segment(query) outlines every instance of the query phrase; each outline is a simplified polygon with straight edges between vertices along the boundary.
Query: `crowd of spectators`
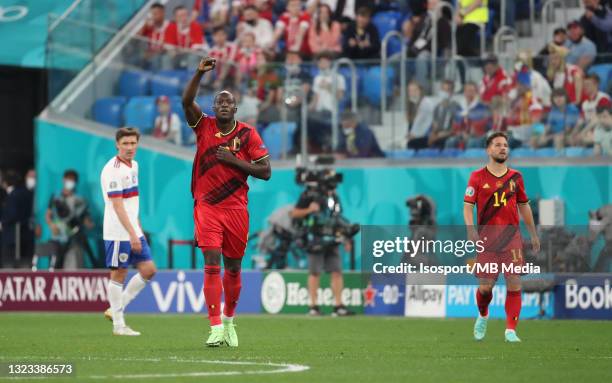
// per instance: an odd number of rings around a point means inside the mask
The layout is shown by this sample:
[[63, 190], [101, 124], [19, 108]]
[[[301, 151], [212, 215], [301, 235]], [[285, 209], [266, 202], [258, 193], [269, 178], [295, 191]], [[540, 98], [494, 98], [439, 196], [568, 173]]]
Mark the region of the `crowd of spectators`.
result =
[[[328, 151], [331, 141], [330, 123], [334, 100], [344, 100], [349, 88], [344, 77], [329, 70], [335, 58], [346, 57], [355, 60], [380, 60], [382, 37], [371, 19], [376, 12], [395, 10], [406, 14], [400, 25], [400, 32], [405, 38], [410, 67], [406, 104], [403, 109], [406, 119], [405, 142], [393, 145], [417, 150], [427, 148], [451, 149], [479, 148], [491, 132], [504, 131], [510, 133], [512, 146], [534, 148], [576, 146], [598, 147], [597, 153], [607, 153], [599, 116], [609, 112], [611, 102], [608, 94], [598, 89], [603, 79], [587, 71], [604, 54], [612, 51], [612, 5], [606, 0], [582, 0], [585, 12], [581, 18], [555, 30], [551, 41], [535, 57], [528, 51], [519, 52], [513, 65], [501, 65], [497, 57], [490, 55], [481, 60], [479, 31], [490, 21], [490, 7], [499, 7], [498, 2], [483, 0], [457, 0], [454, 11], [445, 8], [437, 19], [437, 42], [433, 44], [433, 20], [430, 12], [445, 0], [366, 1], [358, 0], [195, 0], [191, 8], [179, 6], [172, 10], [171, 19], [163, 4], [152, 4], [150, 16], [140, 32], [147, 44], [131, 58], [133, 63], [151, 70], [194, 68], [200, 56], [205, 54], [218, 59], [216, 70], [209, 73], [203, 83], [207, 90], [230, 89], [237, 97], [239, 117], [263, 130], [267, 124], [285, 118], [298, 124], [292, 147], [299, 149], [301, 105], [308, 105], [308, 135], [310, 151]], [[447, 57], [451, 54], [451, 22], [457, 23], [457, 53], [482, 67], [482, 80], [474, 82], [466, 81], [464, 73], [459, 84], [447, 79], [438, 86], [430, 83], [431, 56]], [[159, 116], [155, 121], [153, 136], [179, 144], [185, 143], [180, 134], [178, 115], [170, 109], [170, 102], [163, 96], [158, 99]], [[366, 132], [356, 142], [376, 141], [376, 137], [357, 114], [345, 114], [341, 120], [347, 125], [357, 125], [360, 129], [344, 128], [338, 138], [340, 143], [355, 142], [347, 133]], [[344, 155], [364, 157], [384, 155], [377, 143], [369, 146], [368, 155], [362, 150], [344, 150]], [[506, 6], [506, 22], [514, 20], [516, 9]], [[307, 61], [316, 63], [310, 67], [302, 64]]]

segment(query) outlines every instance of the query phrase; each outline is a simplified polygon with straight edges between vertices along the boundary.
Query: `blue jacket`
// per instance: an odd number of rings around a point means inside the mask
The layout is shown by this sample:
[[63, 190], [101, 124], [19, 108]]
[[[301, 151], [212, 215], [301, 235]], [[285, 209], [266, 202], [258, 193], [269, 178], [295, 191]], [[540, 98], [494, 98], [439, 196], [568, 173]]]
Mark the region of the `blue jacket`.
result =
[[345, 153], [348, 157], [359, 158], [364, 158], [385, 157], [384, 153], [381, 149], [373, 132], [365, 124], [359, 123], [355, 128], [355, 145], [357, 150], [357, 154], [348, 152], [346, 135], [341, 133], [339, 141], [338, 152]]

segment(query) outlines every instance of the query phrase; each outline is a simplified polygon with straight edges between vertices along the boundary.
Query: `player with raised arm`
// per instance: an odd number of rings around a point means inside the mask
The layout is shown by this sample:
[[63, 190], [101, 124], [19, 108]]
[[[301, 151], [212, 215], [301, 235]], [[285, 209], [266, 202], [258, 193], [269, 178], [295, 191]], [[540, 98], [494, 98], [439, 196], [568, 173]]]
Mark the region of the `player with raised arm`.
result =
[[[138, 130], [131, 128], [119, 128], [116, 133], [116, 146], [119, 153], [107, 162], [101, 173], [101, 185], [105, 204], [103, 234], [106, 256], [106, 265], [110, 270], [110, 279], [107, 293], [110, 307], [105, 313], [105, 317], [113, 321], [113, 335], [139, 336], [139, 332], [133, 330], [125, 324], [124, 315], [124, 309], [146, 285], [156, 273], [156, 267], [152, 260], [149, 246], [145, 238], [140, 224], [139, 217], [138, 164], [134, 159], [140, 136]], [[129, 281], [125, 289], [123, 287], [129, 264], [137, 266], [138, 271]]]
[[[508, 168], [506, 164], [509, 154], [508, 138], [502, 131], [490, 135], [486, 142], [486, 150], [490, 160], [484, 168], [474, 171], [470, 176], [464, 198], [464, 218], [469, 239], [473, 241], [483, 240], [485, 250], [477, 255], [476, 262], [481, 265], [496, 264], [501, 272], [503, 264], [511, 266], [524, 266], [522, 243], [519, 228], [519, 212], [523, 219], [529, 232], [533, 251], [539, 251], [540, 245], [521, 173], [513, 169]], [[512, 270], [504, 272], [507, 290], [505, 306], [506, 319], [505, 341], [510, 342], [521, 342], [516, 333], [516, 328], [521, 309], [521, 285], [520, 274]], [[479, 282], [476, 297], [479, 314], [474, 327], [474, 336], [476, 340], [482, 340], [486, 333], [488, 317], [488, 307], [492, 297], [492, 290], [499, 273], [487, 272], [476, 271]], [[477, 205], [477, 229], [473, 224], [473, 206]]]
[[[184, 91], [182, 102], [188, 124], [194, 130], [197, 140], [197, 150], [193, 165], [191, 188], [194, 202], [195, 239], [204, 255], [204, 292], [211, 329], [206, 345], [214, 347], [224, 343], [232, 347], [238, 347], [238, 340], [233, 320], [241, 288], [241, 263], [248, 239], [249, 219], [247, 207], [248, 175], [266, 181], [272, 176], [268, 152], [255, 128], [234, 118], [237, 109], [234, 97], [229, 91], [222, 91], [215, 95], [213, 109], [215, 117], [204, 114], [194, 100], [203, 75], [215, 68], [216, 60], [208, 57], [201, 60], [195, 73]], [[224, 292], [225, 304], [221, 318], [221, 296]], [[220, 269], [222, 257], [225, 271], [222, 279]]]

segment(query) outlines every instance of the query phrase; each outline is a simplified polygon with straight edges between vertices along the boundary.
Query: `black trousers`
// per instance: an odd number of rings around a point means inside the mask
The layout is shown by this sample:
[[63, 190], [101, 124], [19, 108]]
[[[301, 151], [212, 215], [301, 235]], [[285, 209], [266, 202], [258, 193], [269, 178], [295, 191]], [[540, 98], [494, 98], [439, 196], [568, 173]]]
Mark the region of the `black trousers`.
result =
[[465, 58], [478, 57], [480, 56], [480, 39], [478, 35], [480, 28], [477, 24], [467, 23], [461, 25], [457, 27], [456, 33], [457, 45], [457, 53]]

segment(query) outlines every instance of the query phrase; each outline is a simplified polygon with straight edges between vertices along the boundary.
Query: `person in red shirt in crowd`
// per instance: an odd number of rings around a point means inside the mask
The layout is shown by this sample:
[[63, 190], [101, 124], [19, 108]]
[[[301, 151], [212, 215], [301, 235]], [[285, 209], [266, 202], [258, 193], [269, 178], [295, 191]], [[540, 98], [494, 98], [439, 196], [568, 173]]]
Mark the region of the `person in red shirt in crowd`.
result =
[[485, 60], [483, 70], [485, 74], [480, 85], [480, 98], [483, 103], [490, 104], [493, 98], [497, 96], [504, 97], [506, 96], [512, 85], [512, 78], [505, 73], [504, 69], [499, 64], [497, 56], [493, 55], [489, 55]]
[[598, 75], [593, 73], [586, 76], [584, 80], [584, 98], [581, 105], [582, 112], [585, 122], [587, 123], [591, 122], [596, 115], [597, 108], [604, 107], [612, 107], [612, 102], [609, 95], [599, 90], [600, 79]]
[[183, 6], [177, 6], [174, 10], [174, 21], [170, 23], [165, 32], [164, 39], [164, 43], [174, 47], [169, 49], [164, 60], [164, 69], [170, 69], [194, 67], [198, 64], [200, 58], [199, 55], [186, 51], [187, 49], [196, 50], [203, 50], [205, 46], [202, 30], [200, 26], [196, 23], [191, 21], [188, 10]]
[[584, 73], [578, 66], [566, 63], [566, 57], [569, 51], [566, 47], [558, 46], [554, 44], [549, 44], [549, 50], [550, 54], [546, 71], [546, 77], [550, 84], [552, 89], [563, 88], [566, 90], [569, 102], [580, 107], [583, 96], [583, 81]]
[[149, 15], [139, 34], [143, 38], [147, 39], [146, 46], [142, 58], [144, 62], [144, 66], [153, 70], [159, 69], [161, 66], [161, 59], [164, 48], [163, 45], [165, 32], [169, 24], [169, 23], [165, 18], [165, 6], [159, 3], [155, 3], [151, 5]]
[[[213, 83], [213, 88], [218, 90], [224, 87], [231, 87], [240, 83], [240, 72], [236, 70], [235, 65], [239, 58], [238, 46], [232, 42], [228, 42], [228, 34], [224, 27], [216, 27], [213, 31], [213, 45], [208, 53], [210, 57], [216, 59], [216, 63], [215, 79]], [[214, 73], [211, 71], [205, 75], [205, 83], [210, 83], [210, 76]]]
[[307, 34], [310, 24], [310, 17], [308, 13], [302, 10], [302, 5], [300, 0], [289, 0], [287, 4], [286, 11], [277, 21], [276, 26], [274, 40], [274, 47], [284, 35], [285, 46], [284, 52], [300, 52], [303, 57], [310, 57], [310, 48], [308, 44]]
[[246, 32], [241, 35], [239, 43], [239, 51], [235, 60], [239, 67], [240, 72], [243, 79], [255, 78], [258, 66], [266, 61], [262, 49], [257, 46], [256, 41], [256, 35], [251, 32]]

